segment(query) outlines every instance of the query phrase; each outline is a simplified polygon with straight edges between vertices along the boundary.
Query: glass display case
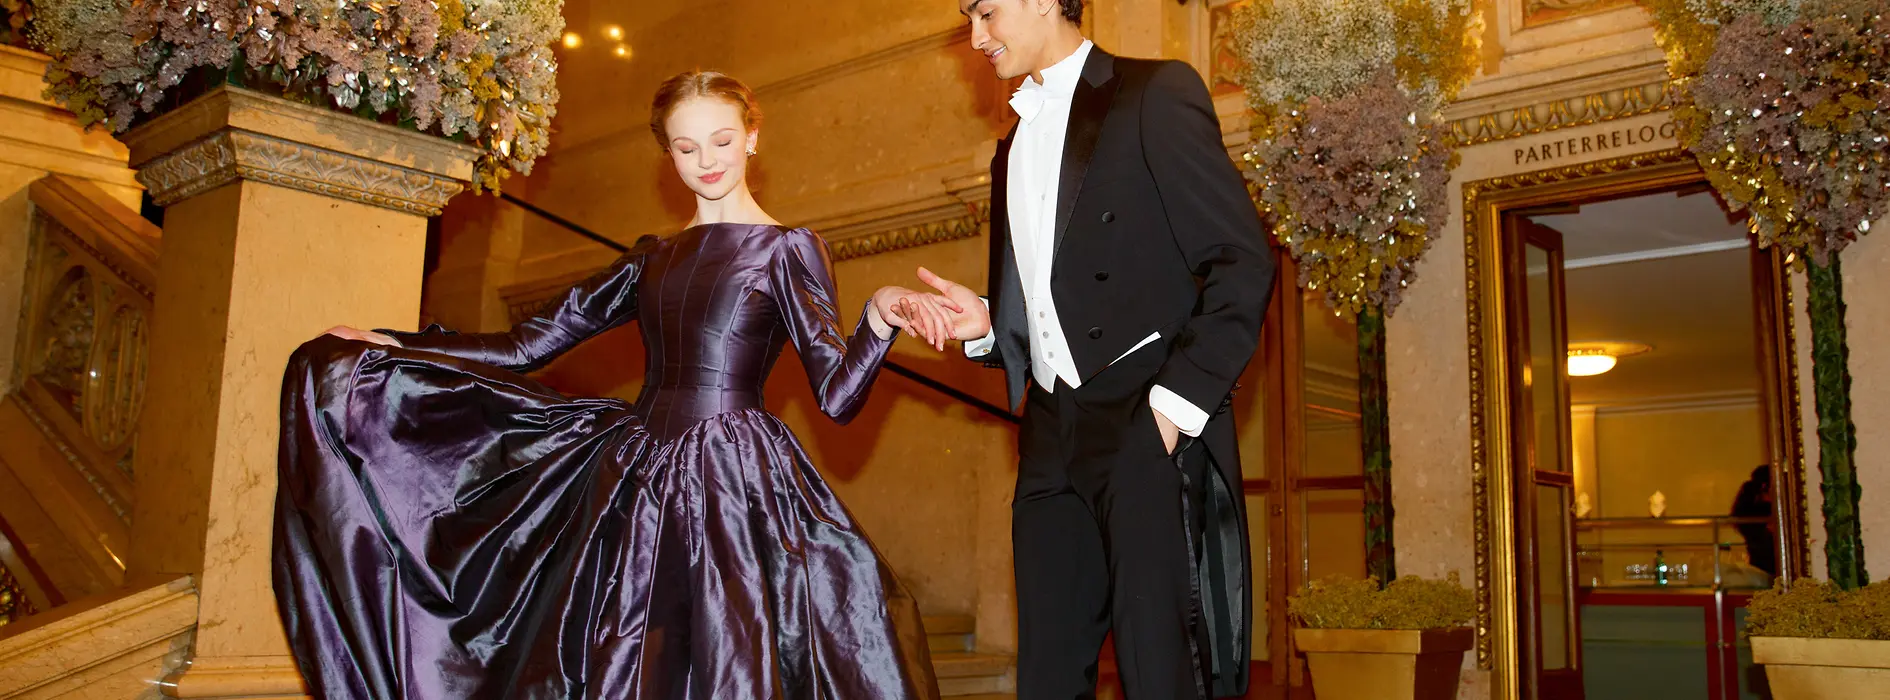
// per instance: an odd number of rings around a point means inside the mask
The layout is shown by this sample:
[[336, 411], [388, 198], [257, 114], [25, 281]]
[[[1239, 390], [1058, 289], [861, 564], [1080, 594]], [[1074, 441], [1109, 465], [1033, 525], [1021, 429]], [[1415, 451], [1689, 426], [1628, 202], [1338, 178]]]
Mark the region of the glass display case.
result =
[[1682, 517], [1662, 518], [1579, 519], [1575, 521], [1576, 570], [1585, 695], [1589, 698], [1706, 698], [1712, 700], [1757, 700], [1764, 697], [1762, 676], [1755, 671], [1743, 633], [1744, 609], [1754, 592], [1771, 587], [1772, 576], [1752, 565], [1742, 530], [1765, 538], [1768, 518]]
[[1577, 586], [1589, 589], [1681, 588], [1746, 591], [1770, 588], [1772, 575], [1752, 565], [1742, 531], [1764, 531], [1771, 520], [1765, 518], [1689, 517], [1681, 518], [1619, 518], [1579, 519], [1575, 521]]

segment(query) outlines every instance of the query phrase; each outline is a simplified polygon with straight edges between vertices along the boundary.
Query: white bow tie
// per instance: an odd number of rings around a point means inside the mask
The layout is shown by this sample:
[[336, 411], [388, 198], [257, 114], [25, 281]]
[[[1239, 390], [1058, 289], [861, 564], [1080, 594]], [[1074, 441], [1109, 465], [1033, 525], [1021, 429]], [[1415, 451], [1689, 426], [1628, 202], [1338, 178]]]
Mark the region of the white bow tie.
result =
[[1041, 112], [1047, 99], [1049, 99], [1049, 93], [1043, 86], [1032, 81], [1026, 81], [1015, 92], [1009, 103], [1024, 122], [1031, 122]]

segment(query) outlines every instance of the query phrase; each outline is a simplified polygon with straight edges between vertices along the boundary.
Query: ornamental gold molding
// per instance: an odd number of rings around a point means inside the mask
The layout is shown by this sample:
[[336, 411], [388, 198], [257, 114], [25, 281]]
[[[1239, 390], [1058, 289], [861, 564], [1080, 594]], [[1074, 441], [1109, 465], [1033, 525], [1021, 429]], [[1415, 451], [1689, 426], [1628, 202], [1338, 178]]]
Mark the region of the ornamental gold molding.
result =
[[1624, 88], [1620, 88], [1451, 120], [1449, 125], [1453, 138], [1460, 147], [1534, 135], [1566, 128], [1584, 126], [1672, 110], [1679, 98], [1679, 83], [1663, 80]]
[[977, 237], [983, 234], [983, 226], [989, 221], [991, 205], [988, 200], [967, 204], [967, 214], [950, 219], [923, 223], [870, 234], [851, 236], [832, 243], [834, 261], [843, 261], [910, 248]]
[[166, 206], [238, 180], [251, 180], [421, 216], [437, 216], [450, 198], [462, 190], [462, 184], [454, 179], [260, 134], [226, 129], [152, 160], [140, 169], [136, 178], [150, 191], [157, 205]]

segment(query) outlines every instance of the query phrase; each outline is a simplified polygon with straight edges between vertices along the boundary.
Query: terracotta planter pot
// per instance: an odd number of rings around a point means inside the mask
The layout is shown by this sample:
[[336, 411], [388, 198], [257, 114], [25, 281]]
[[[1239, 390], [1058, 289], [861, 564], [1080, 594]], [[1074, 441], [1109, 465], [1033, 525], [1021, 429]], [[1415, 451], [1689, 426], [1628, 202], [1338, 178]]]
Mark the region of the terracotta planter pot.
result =
[[1297, 646], [1308, 658], [1315, 695], [1320, 700], [1456, 700], [1464, 653], [1475, 645], [1474, 631], [1468, 627], [1424, 630], [1299, 629], [1294, 633]]
[[1754, 663], [1764, 665], [1766, 677], [1774, 700], [1853, 700], [1890, 699], [1890, 641], [1783, 637], [1750, 637]]

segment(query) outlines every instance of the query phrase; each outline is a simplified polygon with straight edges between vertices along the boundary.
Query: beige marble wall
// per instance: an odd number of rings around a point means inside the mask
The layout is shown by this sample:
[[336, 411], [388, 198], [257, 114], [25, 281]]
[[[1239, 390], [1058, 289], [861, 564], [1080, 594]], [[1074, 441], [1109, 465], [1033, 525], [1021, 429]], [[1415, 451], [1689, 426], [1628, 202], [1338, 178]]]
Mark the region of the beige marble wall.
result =
[[1890, 579], [1890, 509], [1883, 506], [1890, 503], [1890, 393], [1885, 390], [1890, 384], [1890, 234], [1883, 233], [1890, 225], [1889, 219], [1874, 227], [1875, 233], [1862, 238], [1843, 253], [1843, 264], [1852, 385], [1853, 418], [1857, 431], [1856, 463], [1862, 494], [1861, 515], [1866, 567], [1876, 580]]

